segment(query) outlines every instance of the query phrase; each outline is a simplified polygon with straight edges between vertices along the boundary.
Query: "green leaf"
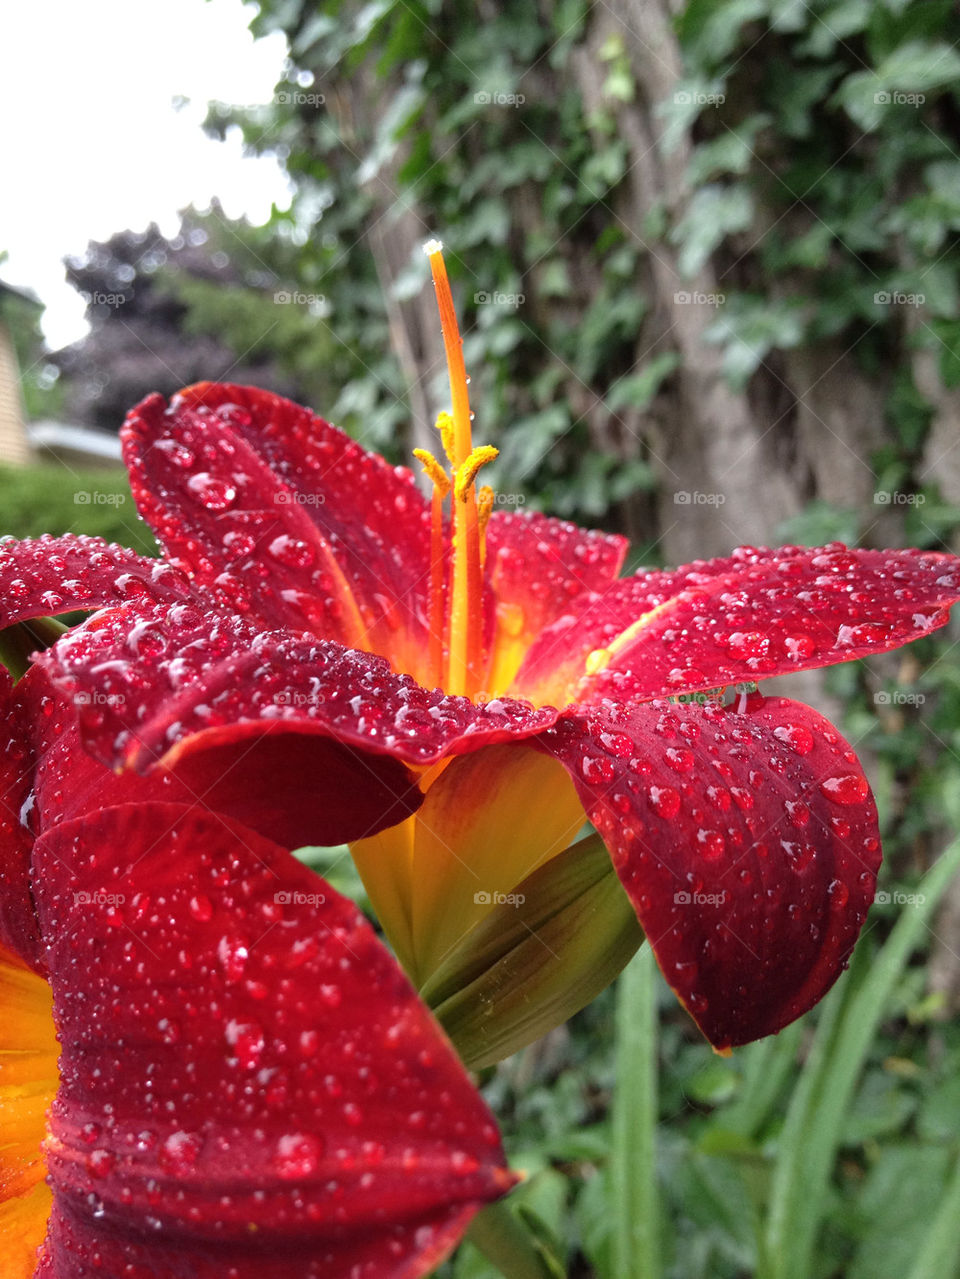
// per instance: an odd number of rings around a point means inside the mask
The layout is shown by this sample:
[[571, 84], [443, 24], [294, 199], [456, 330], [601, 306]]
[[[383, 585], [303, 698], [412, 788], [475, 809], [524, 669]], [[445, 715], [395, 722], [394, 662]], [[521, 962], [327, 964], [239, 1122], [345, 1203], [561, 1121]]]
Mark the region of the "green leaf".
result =
[[623, 973], [617, 987], [616, 1042], [616, 1087], [611, 1114], [612, 1136], [609, 1185], [613, 1210], [613, 1270], [619, 1279], [660, 1279], [659, 1199], [656, 1179], [657, 1079], [657, 1019], [656, 996], [657, 969], [650, 946], [645, 946]]
[[728, 235], [746, 230], [754, 218], [754, 204], [749, 189], [743, 184], [705, 186], [696, 190], [679, 222], [670, 233], [670, 240], [681, 247], [677, 263], [683, 278], [690, 278], [700, 270], [713, 252]]
[[504, 1059], [570, 1018], [611, 983], [640, 945], [643, 935], [633, 909], [618, 880], [603, 841], [595, 834], [573, 845], [519, 884], [509, 900], [496, 905], [462, 940], [430, 976], [420, 992], [470, 1068], [477, 1069]]
[[680, 363], [680, 356], [674, 352], [666, 352], [649, 360], [640, 372], [623, 377], [613, 384], [606, 398], [606, 407], [613, 414], [627, 407], [640, 410], [646, 410], [668, 376], [676, 370]]
[[807, 1279], [832, 1165], [841, 1135], [843, 1117], [849, 1110], [854, 1090], [884, 1010], [910, 956], [927, 932], [928, 922], [953, 876], [960, 870], [960, 838], [951, 843], [921, 882], [921, 901], [903, 908], [890, 936], [877, 954], [871, 956], [869, 935], [859, 943], [850, 975], [828, 996], [803, 1077], [794, 1094], [780, 1140], [774, 1171], [769, 1212], [758, 1279]]
[[838, 91], [837, 99], [857, 125], [870, 132], [886, 122], [892, 128], [902, 127], [904, 120], [909, 121], [910, 115], [924, 106], [927, 95], [940, 88], [954, 83], [960, 75], [960, 54], [951, 45], [938, 41], [914, 40], [896, 47], [873, 71], [857, 72], [847, 77]]

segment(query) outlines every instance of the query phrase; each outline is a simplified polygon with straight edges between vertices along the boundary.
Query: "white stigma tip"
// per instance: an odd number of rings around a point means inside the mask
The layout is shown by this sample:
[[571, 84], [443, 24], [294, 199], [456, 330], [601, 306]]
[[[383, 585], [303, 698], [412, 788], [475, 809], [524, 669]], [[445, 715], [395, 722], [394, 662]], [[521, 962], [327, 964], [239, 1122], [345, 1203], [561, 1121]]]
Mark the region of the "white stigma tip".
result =
[[423, 245], [423, 251], [429, 256], [431, 256], [442, 251], [443, 246], [441, 241], [438, 239], [432, 239]]

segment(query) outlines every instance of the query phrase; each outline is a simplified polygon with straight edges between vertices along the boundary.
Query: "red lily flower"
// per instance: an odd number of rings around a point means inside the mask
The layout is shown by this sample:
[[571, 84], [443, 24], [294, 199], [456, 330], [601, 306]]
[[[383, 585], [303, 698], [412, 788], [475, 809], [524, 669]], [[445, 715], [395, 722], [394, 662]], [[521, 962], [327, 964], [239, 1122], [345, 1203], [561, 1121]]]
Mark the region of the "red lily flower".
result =
[[[479, 1206], [510, 1188], [496, 1126], [450, 1046], [357, 909], [275, 843], [206, 804], [175, 776], [114, 774], [82, 749], [75, 711], [35, 665], [15, 687], [0, 669], [0, 710], [7, 733], [0, 763], [0, 1162], [0, 1256], [5, 1279], [84, 1279], [94, 1276], [280, 1279], [364, 1275], [414, 1278], [433, 1268], [456, 1243]], [[60, 595], [90, 607], [129, 595], [132, 581], [173, 613], [190, 589], [179, 573], [87, 538], [2, 546], [0, 577], [29, 586], [3, 593], [21, 600], [5, 621], [51, 604], [45, 584], [62, 556], [78, 571]]]
[[[245, 1273], [250, 1223], [265, 1232], [254, 1273], [324, 1273], [346, 1273], [363, 1259], [372, 1274], [414, 1274], [450, 1244], [474, 1207], [506, 1186], [495, 1135], [450, 1149], [479, 1105], [426, 1015], [350, 908], [338, 902], [289, 919], [293, 947], [347, 934], [357, 955], [336, 1010], [320, 1007], [336, 961], [328, 939], [302, 977], [288, 975], [289, 942], [255, 937], [253, 919], [269, 924], [270, 882], [309, 898], [319, 881], [292, 863], [286, 848], [349, 840], [374, 905], [405, 968], [421, 985], [492, 904], [569, 845], [587, 816], [600, 832], [668, 982], [719, 1049], [775, 1031], [817, 1002], [841, 971], [872, 900], [881, 851], [871, 791], [850, 745], [814, 710], [783, 698], [743, 697], [735, 707], [665, 699], [888, 650], [942, 625], [960, 592], [960, 560], [931, 552], [743, 548], [728, 558], [618, 580], [624, 542], [543, 517], [499, 514], [474, 480], [492, 451], [472, 449], [465, 378], [442, 261], [433, 253], [453, 390], [453, 416], [440, 423], [453, 478], [429, 454], [421, 457], [436, 489], [428, 504], [405, 469], [393, 468], [305, 409], [253, 388], [201, 383], [167, 403], [152, 395], [127, 418], [123, 443], [136, 499], [169, 558], [161, 595], [144, 563], [123, 565], [128, 602], [116, 603], [121, 552], [67, 538], [10, 545], [0, 563], [0, 595], [22, 599], [25, 615], [107, 605], [41, 655], [14, 694], [19, 753], [32, 760], [39, 839], [12, 836], [0, 866], [11, 888], [2, 919], [8, 945], [49, 974], [64, 1051], [48, 1156], [55, 1197], [43, 1274], [71, 1275], [70, 1249], [93, 1271], [95, 1252], [109, 1273], [160, 1261], [168, 1273]], [[386, 1146], [394, 1179], [411, 1144], [427, 1179], [409, 1192], [361, 1184], [371, 1170], [321, 1091], [338, 1070], [364, 1139]], [[318, 1160], [316, 1182], [345, 1184], [345, 1200], [278, 1189], [277, 1142], [334, 1124], [325, 1148], [284, 1146]], [[224, 1035], [236, 1061], [278, 1072], [312, 1119], [291, 1133], [287, 1099], [268, 1115], [270, 1076], [225, 1090]], [[396, 1024], [415, 1027], [389, 1096], [365, 1102], [370, 1077], [384, 1078], [383, 1036]], [[83, 1114], [115, 1114], [99, 1179], [78, 1154]], [[170, 1109], [168, 1165], [128, 1140], [148, 1095], [155, 1124]], [[421, 1111], [428, 1086], [451, 1100], [434, 1111], [425, 1141], [397, 1146], [396, 1116]], [[313, 1030], [332, 1039], [316, 1071], [289, 1069], [291, 1046]], [[124, 896], [116, 919], [80, 912], [77, 893]], [[43, 729], [44, 697], [69, 736], [69, 750]], [[80, 955], [96, 955], [103, 969], [80, 974]], [[156, 956], [134, 950], [138, 928]]]

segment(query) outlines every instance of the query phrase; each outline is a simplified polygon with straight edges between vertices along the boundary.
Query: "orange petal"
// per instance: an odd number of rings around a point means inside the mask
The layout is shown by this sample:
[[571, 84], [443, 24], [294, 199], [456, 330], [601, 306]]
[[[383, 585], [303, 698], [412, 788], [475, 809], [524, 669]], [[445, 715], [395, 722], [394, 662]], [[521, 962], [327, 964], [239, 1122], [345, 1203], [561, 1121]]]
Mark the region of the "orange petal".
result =
[[45, 1236], [52, 1195], [44, 1181], [46, 1170], [41, 1148], [46, 1132], [46, 1113], [57, 1087], [57, 1044], [54, 1031], [50, 990], [46, 982], [21, 964], [10, 952], [0, 949], [0, 1166], [0, 1255], [5, 1279], [31, 1279], [37, 1263], [37, 1251]]

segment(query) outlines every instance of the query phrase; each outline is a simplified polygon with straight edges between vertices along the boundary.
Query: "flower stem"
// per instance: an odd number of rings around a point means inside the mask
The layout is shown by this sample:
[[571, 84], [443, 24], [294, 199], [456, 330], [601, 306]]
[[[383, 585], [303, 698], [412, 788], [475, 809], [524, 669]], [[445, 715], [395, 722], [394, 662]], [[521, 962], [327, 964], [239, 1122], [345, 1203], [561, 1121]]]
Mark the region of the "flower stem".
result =
[[624, 971], [617, 983], [616, 1040], [616, 1089], [612, 1110], [611, 1188], [614, 1207], [613, 1246], [613, 1273], [620, 1279], [658, 1279], [661, 1272], [655, 1138], [658, 1117], [656, 967], [650, 946], [645, 944]]

